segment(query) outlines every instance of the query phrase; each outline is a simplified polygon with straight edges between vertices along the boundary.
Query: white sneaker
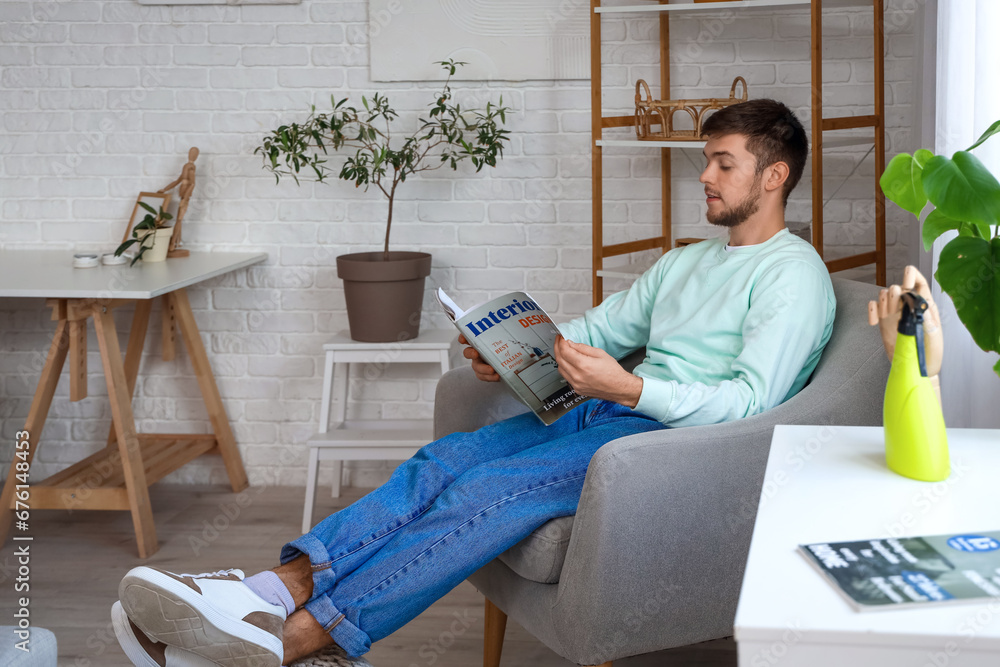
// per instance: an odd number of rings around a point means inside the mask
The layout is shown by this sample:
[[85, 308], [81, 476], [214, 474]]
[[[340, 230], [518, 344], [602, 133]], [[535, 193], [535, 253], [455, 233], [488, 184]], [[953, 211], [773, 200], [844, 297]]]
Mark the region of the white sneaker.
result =
[[189, 651], [223, 667], [281, 667], [283, 655], [282, 632], [286, 614], [284, 607], [266, 602], [243, 583], [244, 573], [236, 569], [196, 575], [172, 573], [141, 565], [129, 571], [120, 583], [119, 594], [122, 607], [134, 624], [150, 639]]
[[115, 634], [122, 649], [131, 662], [137, 667], [214, 667], [215, 663], [211, 662], [192, 652], [152, 640], [147, 636], [129, 619], [119, 600], [112, 605], [111, 614]]

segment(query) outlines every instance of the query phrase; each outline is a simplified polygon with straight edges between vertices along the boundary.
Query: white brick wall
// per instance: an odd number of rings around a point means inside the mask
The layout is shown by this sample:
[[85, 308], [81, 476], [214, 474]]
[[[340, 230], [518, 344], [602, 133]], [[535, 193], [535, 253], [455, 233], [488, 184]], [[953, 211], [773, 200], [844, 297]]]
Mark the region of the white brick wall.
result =
[[[325, 109], [331, 94], [385, 92], [411, 124], [437, 83], [374, 85], [368, 77], [367, 3], [363, 0], [308, 0], [289, 6], [140, 6], [132, 0], [8, 1], [0, 3], [0, 245], [110, 250], [120, 236], [137, 191], [161, 188], [177, 176], [190, 146], [199, 146], [198, 186], [186, 219], [185, 240], [193, 249], [266, 250], [268, 264], [206, 282], [189, 294], [252, 480], [301, 485], [305, 478], [304, 441], [315, 429], [319, 411], [322, 342], [347, 325], [335, 255], [379, 247], [385, 211], [382, 199], [343, 183], [275, 185], [251, 150], [279, 122], [304, 118], [311, 103]], [[428, 287], [455, 288], [467, 303], [511, 289], [530, 289], [558, 318], [574, 317], [589, 305], [590, 229], [589, 86], [585, 81], [494, 83], [487, 88], [512, 106], [510, 151], [497, 169], [481, 173], [438, 171], [406, 183], [399, 193], [393, 229], [393, 247], [431, 251], [436, 256]], [[738, 20], [716, 16], [672, 19], [675, 96], [724, 95], [736, 74], [746, 76], [753, 96], [772, 96], [791, 104], [808, 126], [808, 19], [805, 10], [754, 13]], [[5, 475], [15, 433], [23, 424], [52, 331], [49, 313], [38, 301], [0, 299], [0, 463]], [[141, 431], [208, 431], [209, 427], [182, 344], [177, 364], [159, 360], [159, 309], [155, 309], [134, 406]], [[33, 470], [39, 479], [103, 446], [110, 419], [94, 336], [90, 336], [90, 400], [70, 404], [66, 377], [62, 378]], [[656, 232], [659, 162], [644, 150], [608, 150], [605, 162], [607, 239], [612, 242]], [[865, 113], [870, 105], [871, 62], [850, 59], [870, 49], [871, 19], [857, 12], [826, 12], [826, 101], [840, 113]], [[604, 109], [629, 113], [636, 78], [657, 81], [657, 21], [604, 19]], [[430, 414], [435, 372], [433, 367], [357, 368], [352, 377], [350, 415], [362, 418], [426, 417]], [[889, 155], [911, 147], [913, 19], [906, 0], [890, 0], [887, 16], [887, 84]], [[827, 241], [842, 254], [872, 241], [869, 186], [875, 175], [869, 159], [827, 207]], [[675, 150], [675, 237], [719, 234], [704, 222], [697, 153]], [[890, 275], [912, 259], [902, 216], [890, 206]], [[169, 482], [221, 482], [226, 476], [219, 461], [205, 458], [170, 476]], [[388, 477], [390, 465], [358, 462], [347, 466], [348, 482], [374, 486]], [[826, 160], [829, 175], [848, 174], [864, 150], [848, 149]], [[810, 182], [807, 174], [789, 207], [789, 217], [808, 221]], [[456, 92], [482, 99], [485, 86], [458, 82]], [[445, 325], [429, 302], [425, 325]], [[128, 329], [129, 310], [116, 313], [120, 330]], [[587, 3], [574, 2], [572, 11], [587, 12]]]

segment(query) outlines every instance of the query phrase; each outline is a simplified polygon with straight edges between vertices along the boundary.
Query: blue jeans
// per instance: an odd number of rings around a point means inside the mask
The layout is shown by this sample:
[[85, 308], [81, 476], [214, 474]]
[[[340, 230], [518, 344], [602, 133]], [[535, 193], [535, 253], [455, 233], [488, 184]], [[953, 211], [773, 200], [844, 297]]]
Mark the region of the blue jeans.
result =
[[282, 548], [282, 564], [306, 553], [312, 565], [314, 590], [305, 607], [338, 644], [353, 657], [367, 652], [372, 644], [400, 628], [480, 568], [550, 519], [575, 514], [590, 459], [602, 445], [624, 436], [667, 428], [660, 422], [615, 403], [591, 399], [547, 428], [531, 412], [467, 433], [455, 433], [428, 444], [395, 470], [388, 482], [346, 508], [326, 518], [306, 534]]

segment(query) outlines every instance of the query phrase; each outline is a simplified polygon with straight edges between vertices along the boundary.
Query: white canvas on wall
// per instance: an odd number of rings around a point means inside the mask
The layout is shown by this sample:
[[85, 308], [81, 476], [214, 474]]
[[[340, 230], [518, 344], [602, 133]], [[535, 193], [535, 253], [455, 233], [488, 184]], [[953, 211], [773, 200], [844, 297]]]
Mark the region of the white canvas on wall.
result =
[[441, 67], [433, 63], [450, 58], [468, 63], [461, 71], [461, 78], [468, 80], [540, 80], [589, 78], [589, 3], [561, 0], [369, 0], [369, 21], [371, 78], [375, 81], [401, 81], [434, 80], [441, 78]]

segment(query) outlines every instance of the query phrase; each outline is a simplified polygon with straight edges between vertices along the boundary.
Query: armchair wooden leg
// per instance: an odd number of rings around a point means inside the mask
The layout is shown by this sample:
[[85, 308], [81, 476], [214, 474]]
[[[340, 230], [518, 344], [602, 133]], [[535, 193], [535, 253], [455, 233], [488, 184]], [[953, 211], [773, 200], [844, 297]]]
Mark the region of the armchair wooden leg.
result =
[[507, 615], [488, 599], [485, 599], [484, 633], [484, 667], [499, 667], [507, 619]]

